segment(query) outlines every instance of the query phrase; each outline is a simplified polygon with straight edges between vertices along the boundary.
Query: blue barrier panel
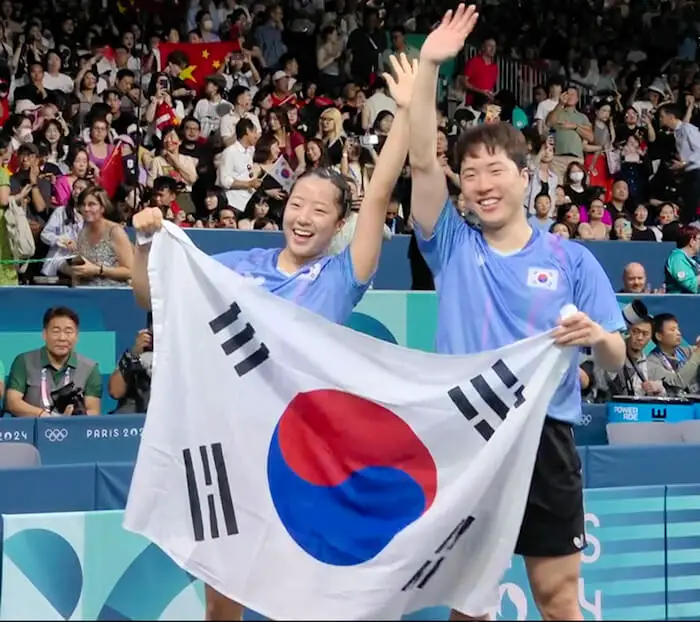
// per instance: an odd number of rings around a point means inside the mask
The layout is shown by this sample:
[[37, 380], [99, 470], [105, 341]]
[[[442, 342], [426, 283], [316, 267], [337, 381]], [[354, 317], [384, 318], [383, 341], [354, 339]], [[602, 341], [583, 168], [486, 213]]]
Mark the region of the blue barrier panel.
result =
[[128, 497], [129, 489], [133, 472], [134, 464], [130, 463], [116, 463], [112, 464], [97, 464], [96, 481], [95, 510], [115, 510], [124, 508]]
[[676, 423], [695, 419], [696, 409], [693, 404], [640, 403], [625, 403], [611, 402], [607, 404], [608, 419], [610, 423], [644, 422]]
[[[666, 620], [665, 533], [665, 486], [634, 488], [620, 488], [605, 490], [585, 490], [587, 548], [583, 551], [579, 596], [579, 603], [585, 619], [604, 620]], [[531, 594], [522, 558], [515, 557], [501, 584], [498, 620], [540, 620]]]
[[[117, 358], [133, 343], [137, 331], [145, 326], [145, 314], [135, 303], [132, 293], [129, 289], [90, 288], [80, 289], [29, 287], [1, 287], [0, 293], [0, 360], [8, 370], [16, 354], [41, 346], [41, 316], [50, 305], [62, 304], [73, 308], [81, 315], [81, 332], [77, 350], [82, 354], [99, 362], [104, 384], [116, 365]], [[437, 298], [433, 292], [375, 291], [367, 293], [347, 323], [353, 328], [381, 339], [415, 349], [433, 351], [437, 315]], [[668, 311], [674, 313], [679, 319], [682, 331], [691, 342], [700, 332], [700, 316], [697, 312], [697, 300], [694, 296], [667, 295], [640, 297], [653, 313]], [[102, 412], [109, 412], [114, 406], [114, 401], [104, 391]], [[618, 300], [629, 300], [623, 296]]]
[[[664, 279], [664, 266], [666, 258], [676, 245], [671, 243], [641, 242], [627, 244], [616, 242], [582, 242], [596, 257], [608, 275], [616, 292], [622, 288], [622, 273], [625, 265], [631, 262], [639, 262], [645, 267], [649, 281], [654, 287], [660, 286]], [[283, 233], [249, 231], [212, 231], [193, 229], [187, 229], [187, 233], [198, 247], [210, 255], [231, 250], [245, 250], [258, 247], [265, 248], [277, 248], [283, 246]], [[384, 242], [375, 284], [376, 289], [406, 290], [410, 288], [411, 280], [408, 252], [409, 236], [400, 235]]]
[[40, 452], [43, 464], [58, 464], [135, 461], [145, 417], [144, 415], [96, 416], [88, 416], [57, 418], [42, 418], [36, 421], [36, 445]]
[[[666, 544], [667, 550], [667, 615], [669, 620], [698, 620], [700, 615], [700, 485], [667, 486]], [[694, 466], [697, 473], [697, 463]]]
[[[36, 619], [107, 620], [203, 620], [202, 586], [178, 567], [151, 542], [122, 529], [122, 512], [89, 512], [84, 513], [2, 516], [5, 529], [0, 620]], [[587, 546], [583, 554], [579, 595], [579, 603], [586, 619], [605, 620], [665, 620], [667, 594], [665, 521], [666, 487], [658, 487], [585, 491]], [[515, 557], [500, 586], [496, 620], [539, 620], [532, 598], [521, 559]], [[413, 620], [447, 620], [447, 607], [433, 607], [404, 617]], [[266, 619], [250, 611], [246, 611], [245, 620]], [[669, 571], [669, 591], [673, 587]]]
[[95, 464], [77, 465], [45, 466], [19, 469], [0, 469], [0, 514], [87, 511], [95, 509], [96, 469]]
[[577, 449], [581, 463], [581, 472], [584, 485], [586, 487], [587, 477], [588, 450], [588, 447], [578, 446]]
[[14, 418], [6, 417], [0, 419], [0, 442], [21, 442], [34, 444], [35, 440], [35, 420], [32, 418]]
[[574, 434], [577, 446], [588, 446], [607, 445], [608, 443], [606, 428], [607, 422], [607, 408], [605, 404], [582, 404], [583, 417], [581, 425], [574, 427]]
[[674, 445], [640, 446], [601, 446], [588, 448], [586, 487], [591, 488], [611, 488], [619, 486], [637, 486], [695, 484], [700, 478], [700, 445], [680, 444]]
[[[284, 244], [284, 237], [282, 233], [249, 231], [200, 230], [188, 229], [187, 233], [196, 245], [208, 255], [212, 255], [232, 250], [246, 250], [254, 248], [281, 248]], [[398, 235], [389, 240], [384, 242], [377, 272], [374, 282], [374, 287], [378, 289], [409, 290], [411, 286], [411, 274], [408, 259], [408, 249], [410, 237], [406, 235]], [[129, 229], [129, 235], [133, 237], [133, 232]]]
[[658, 288], [664, 281], [664, 268], [667, 257], [675, 247], [675, 243], [641, 242], [635, 242], [631, 244], [620, 243], [615, 241], [584, 242], [584, 244], [594, 255], [604, 269], [612, 284], [615, 291], [620, 291], [622, 287], [622, 277], [624, 266], [631, 262], [641, 263], [645, 268], [648, 280], [653, 288]]

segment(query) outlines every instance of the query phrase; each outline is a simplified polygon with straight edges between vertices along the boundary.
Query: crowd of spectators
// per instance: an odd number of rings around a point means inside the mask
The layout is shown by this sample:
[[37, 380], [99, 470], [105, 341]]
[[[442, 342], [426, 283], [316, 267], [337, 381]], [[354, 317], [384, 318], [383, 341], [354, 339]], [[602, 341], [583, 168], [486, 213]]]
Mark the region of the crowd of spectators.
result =
[[[411, 33], [427, 33], [447, 3], [335, 0], [293, 0], [284, 3], [195, 0], [44, 1], [35, 3], [0, 2], [0, 202], [11, 207], [0, 231], [0, 260], [33, 258], [36, 263], [0, 265], [1, 283], [63, 282], [84, 285], [114, 285], [128, 282], [132, 254], [121, 227], [142, 204], [158, 205], [181, 227], [278, 230], [290, 180], [306, 168], [333, 165], [352, 182], [357, 208], [396, 111], [381, 76], [393, 51], [417, 58], [419, 43], [409, 44]], [[700, 75], [696, 61], [698, 12], [695, 1], [623, 0], [540, 0], [526, 2], [486, 1], [473, 45], [457, 63], [440, 98], [438, 154], [454, 196], [459, 198], [459, 179], [450, 149], [460, 132], [474, 123], [510, 122], [526, 134], [530, 147], [531, 182], [525, 203], [533, 225], [567, 237], [588, 240], [677, 240], [681, 225], [696, 224], [700, 183]], [[387, 236], [410, 230], [410, 166], [408, 161], [387, 216]], [[230, 51], [197, 81], [191, 77], [211, 46], [231, 42]], [[26, 216], [34, 246], [22, 243], [22, 211]], [[498, 75], [505, 66], [518, 72]]]

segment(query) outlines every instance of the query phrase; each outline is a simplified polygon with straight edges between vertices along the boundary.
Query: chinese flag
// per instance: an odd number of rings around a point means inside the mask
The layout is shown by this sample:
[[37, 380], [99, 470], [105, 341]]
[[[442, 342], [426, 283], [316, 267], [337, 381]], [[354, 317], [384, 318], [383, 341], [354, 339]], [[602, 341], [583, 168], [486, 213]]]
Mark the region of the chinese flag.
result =
[[125, 179], [125, 175], [121, 143], [119, 143], [114, 150], [101, 170], [99, 182], [102, 187], [112, 199], [118, 189]]
[[199, 91], [203, 88], [207, 76], [217, 73], [224, 64], [227, 55], [232, 53], [241, 51], [240, 43], [236, 41], [226, 41], [228, 42], [205, 43], [161, 43], [158, 47], [162, 69], [166, 68], [168, 55], [176, 51], [181, 51], [187, 56], [188, 66], [181, 72], [179, 77], [190, 87]]

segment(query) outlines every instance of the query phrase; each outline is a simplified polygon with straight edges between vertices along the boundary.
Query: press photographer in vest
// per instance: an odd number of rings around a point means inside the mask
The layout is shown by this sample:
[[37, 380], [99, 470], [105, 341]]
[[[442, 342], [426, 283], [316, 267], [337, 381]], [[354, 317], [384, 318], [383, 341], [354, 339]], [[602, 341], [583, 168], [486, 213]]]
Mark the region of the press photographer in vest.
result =
[[47, 310], [43, 319], [43, 337], [45, 345], [41, 348], [18, 355], [13, 362], [10, 371], [4, 409], [15, 417], [35, 417], [84, 414], [99, 415], [102, 387], [101, 376], [97, 363], [78, 354], [75, 350], [79, 335], [79, 317], [74, 311], [66, 307], [55, 307]]

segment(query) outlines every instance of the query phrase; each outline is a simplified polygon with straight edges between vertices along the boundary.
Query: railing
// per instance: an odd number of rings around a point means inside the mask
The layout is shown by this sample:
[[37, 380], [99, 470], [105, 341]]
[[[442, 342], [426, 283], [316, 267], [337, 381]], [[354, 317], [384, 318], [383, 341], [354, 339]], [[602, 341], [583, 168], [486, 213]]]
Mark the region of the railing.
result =
[[[546, 85], [550, 75], [547, 71], [534, 69], [522, 61], [502, 56], [497, 56], [496, 60], [498, 67], [498, 77], [497, 90], [508, 90], [514, 94], [518, 103], [522, 108], [532, 103], [534, 87], [539, 84]], [[585, 85], [577, 84], [579, 89], [580, 107], [583, 111], [590, 103], [594, 94], [593, 90]], [[466, 44], [465, 49], [465, 61], [479, 54], [480, 49]]]

